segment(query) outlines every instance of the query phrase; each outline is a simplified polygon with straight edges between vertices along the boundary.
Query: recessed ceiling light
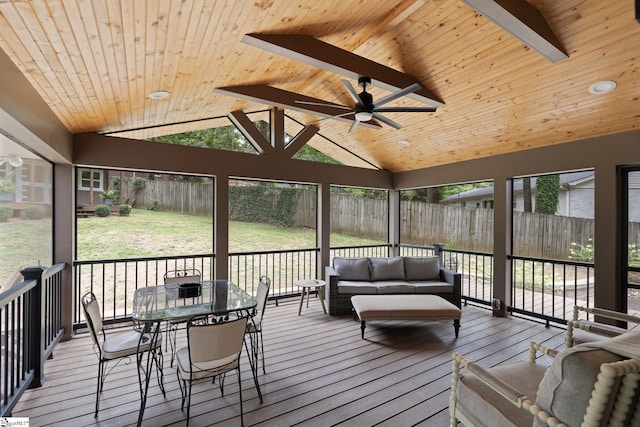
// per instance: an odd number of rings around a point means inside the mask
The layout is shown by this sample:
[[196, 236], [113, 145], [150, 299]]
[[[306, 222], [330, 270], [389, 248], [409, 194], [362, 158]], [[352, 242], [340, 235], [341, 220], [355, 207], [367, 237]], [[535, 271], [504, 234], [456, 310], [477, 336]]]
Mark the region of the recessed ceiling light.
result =
[[169, 96], [169, 92], [167, 91], [155, 91], [149, 94], [149, 98], [154, 99], [161, 99], [165, 98]]
[[406, 140], [401, 140], [397, 143], [400, 145], [406, 147], [410, 145], [410, 142]]
[[615, 89], [617, 85], [614, 81], [600, 81], [591, 85], [588, 90], [590, 94], [599, 95], [609, 93]]

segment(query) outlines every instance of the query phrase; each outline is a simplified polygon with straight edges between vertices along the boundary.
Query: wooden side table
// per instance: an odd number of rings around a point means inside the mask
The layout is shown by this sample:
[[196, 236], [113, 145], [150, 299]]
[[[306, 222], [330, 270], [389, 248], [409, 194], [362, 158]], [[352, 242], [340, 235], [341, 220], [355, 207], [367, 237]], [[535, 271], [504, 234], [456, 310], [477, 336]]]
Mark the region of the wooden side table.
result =
[[301, 298], [299, 307], [299, 311], [298, 315], [302, 314], [301, 313], [302, 307], [305, 297], [305, 292], [307, 299], [307, 309], [309, 305], [309, 296], [311, 288], [315, 287], [319, 297], [323, 311], [326, 315], [327, 311], [324, 302], [324, 295], [320, 292], [324, 292], [324, 288], [326, 284], [326, 282], [322, 280], [312, 279], [307, 279], [303, 280], [295, 281], [295, 285], [301, 288]]

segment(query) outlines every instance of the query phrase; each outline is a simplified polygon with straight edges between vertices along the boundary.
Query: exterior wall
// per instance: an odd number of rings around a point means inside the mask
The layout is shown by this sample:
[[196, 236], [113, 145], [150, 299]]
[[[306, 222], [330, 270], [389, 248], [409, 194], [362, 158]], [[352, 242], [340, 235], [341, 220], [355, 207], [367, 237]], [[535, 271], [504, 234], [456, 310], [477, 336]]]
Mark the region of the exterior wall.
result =
[[54, 216], [53, 229], [54, 237], [52, 258], [54, 263], [67, 263], [62, 275], [62, 300], [69, 305], [62, 307], [63, 318], [62, 322], [65, 329], [65, 339], [71, 338], [72, 315], [71, 306], [73, 285], [72, 266], [74, 251], [75, 226], [74, 213], [73, 170], [71, 166], [72, 154], [72, 136], [43, 101], [24, 76], [2, 50], [0, 50], [0, 122], [0, 132], [11, 139], [18, 142], [53, 163], [54, 180], [53, 187], [54, 192], [53, 209]]

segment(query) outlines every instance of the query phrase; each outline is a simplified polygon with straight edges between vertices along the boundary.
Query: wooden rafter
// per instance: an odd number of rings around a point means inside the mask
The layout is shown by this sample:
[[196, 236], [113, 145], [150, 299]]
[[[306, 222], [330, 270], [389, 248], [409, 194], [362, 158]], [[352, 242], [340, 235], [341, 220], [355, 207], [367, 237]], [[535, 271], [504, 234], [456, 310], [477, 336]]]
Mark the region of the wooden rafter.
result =
[[443, 101], [422, 85], [416, 78], [353, 53], [337, 47], [307, 35], [284, 35], [248, 34], [243, 37], [242, 42], [323, 69], [357, 80], [362, 76], [371, 77], [371, 83], [376, 86], [392, 92], [405, 88], [415, 83], [420, 84], [422, 88], [408, 95], [412, 99], [439, 107], [444, 105]]
[[289, 143], [285, 145], [284, 113], [282, 109], [274, 107], [270, 112], [270, 141], [266, 139], [263, 135], [246, 114], [242, 111], [234, 111], [230, 113], [228, 117], [232, 122], [259, 153], [265, 155], [270, 155], [291, 158], [319, 131], [318, 127], [314, 125], [305, 126]]
[[556, 37], [543, 16], [539, 11], [525, 0], [461, 0], [466, 4], [480, 14], [484, 16], [531, 48], [539, 53], [554, 63], [565, 60], [569, 57], [560, 42]]
[[[322, 117], [333, 117], [338, 120], [351, 123], [355, 120], [355, 116], [352, 114], [340, 117], [335, 117], [345, 113], [345, 109], [337, 104], [330, 103], [319, 99], [276, 88], [266, 85], [245, 85], [243, 86], [234, 86], [215, 88], [215, 92], [248, 100], [263, 103], [277, 107], [313, 114]], [[374, 120], [366, 122], [362, 122], [358, 125], [375, 129], [379, 129], [382, 126]], [[323, 105], [312, 105], [299, 103], [299, 101], [311, 102]]]

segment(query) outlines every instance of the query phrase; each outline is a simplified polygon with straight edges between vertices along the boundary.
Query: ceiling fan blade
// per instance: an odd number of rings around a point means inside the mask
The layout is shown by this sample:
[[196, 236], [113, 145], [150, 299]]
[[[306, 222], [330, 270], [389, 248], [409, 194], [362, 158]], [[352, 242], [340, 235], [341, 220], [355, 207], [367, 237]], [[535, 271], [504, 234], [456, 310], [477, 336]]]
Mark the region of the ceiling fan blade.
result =
[[396, 99], [404, 96], [408, 94], [416, 91], [422, 88], [422, 87], [419, 83], [415, 83], [405, 88], [394, 92], [375, 103], [376, 106], [380, 106], [385, 104]]
[[355, 105], [361, 105], [362, 103], [355, 89], [349, 81], [345, 79], [341, 79], [341, 81], [344, 86], [354, 101]]
[[324, 120], [337, 118], [346, 116], [354, 113], [351, 111], [341, 114], [332, 116], [328, 116], [317, 119], [307, 123], [309, 124], [316, 123]]
[[328, 107], [344, 109], [352, 110], [352, 108], [351, 107], [334, 104], [317, 102], [312, 102], [296, 100], [295, 103], [300, 104], [310, 105], [323, 106], [328, 106]]
[[384, 108], [374, 108], [374, 112], [436, 112], [437, 109], [434, 107], [388, 107]]
[[349, 133], [352, 133], [356, 128], [359, 125], [360, 121], [356, 119], [356, 120], [353, 121], [352, 125], [349, 130]]
[[394, 121], [385, 117], [378, 113], [374, 112], [373, 115], [374, 118], [396, 129], [401, 129], [402, 127], [401, 125]]

